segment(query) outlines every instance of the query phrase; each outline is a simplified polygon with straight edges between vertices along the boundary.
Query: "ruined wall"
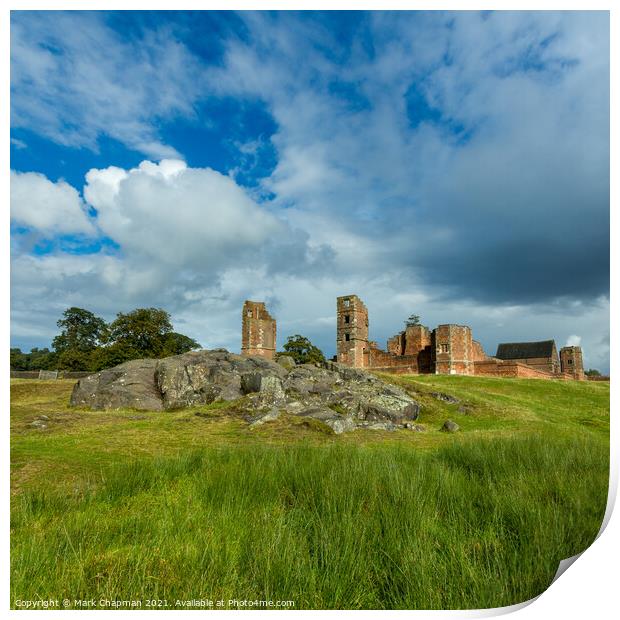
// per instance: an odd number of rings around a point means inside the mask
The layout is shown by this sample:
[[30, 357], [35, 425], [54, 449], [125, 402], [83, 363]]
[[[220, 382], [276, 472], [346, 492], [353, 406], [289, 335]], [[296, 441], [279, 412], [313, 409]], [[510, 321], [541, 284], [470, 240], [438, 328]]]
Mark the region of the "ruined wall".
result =
[[432, 342], [431, 332], [428, 328], [422, 325], [416, 325], [414, 326], [408, 326], [404, 333], [404, 355], [415, 355], [427, 347], [430, 347]]
[[242, 339], [241, 354], [247, 356], [261, 356], [269, 359], [273, 359], [275, 355], [276, 345], [276, 321], [271, 316], [267, 310], [264, 302], [255, 302], [247, 300], [244, 304], [242, 312]]
[[560, 364], [561, 372], [569, 375], [577, 380], [585, 380], [585, 375], [583, 365], [582, 351], [580, 346], [570, 346], [564, 347], [560, 350]]
[[560, 366], [556, 351], [554, 349], [554, 355], [547, 357], [514, 359], [509, 361], [529, 366], [537, 370], [538, 370], [553, 374], [558, 374], [560, 371]]
[[386, 372], [396, 372], [417, 374], [419, 371], [417, 355], [397, 355], [382, 350], [377, 347], [369, 346], [368, 367], [377, 370], [382, 370]]
[[387, 344], [387, 351], [392, 354], [398, 356], [403, 355], [405, 350], [405, 332], [402, 332], [388, 339]]
[[348, 295], [337, 298], [337, 362], [356, 368], [369, 367], [368, 318], [368, 312], [363, 302], [355, 295]]
[[431, 333], [429, 329], [422, 325], [408, 326], [405, 330], [387, 340], [387, 352], [391, 353], [398, 356], [407, 355], [416, 355], [421, 351], [431, 345]]
[[451, 324], [437, 326], [433, 333], [432, 366], [436, 374], [455, 374], [470, 375], [474, 374], [474, 350], [471, 329], [467, 326]]
[[489, 359], [485, 352], [480, 342], [472, 339], [473, 359], [475, 361], [483, 361]]
[[501, 360], [493, 358], [483, 361], [478, 361], [474, 362], [475, 375], [500, 377], [507, 378], [521, 378], [552, 379], [564, 378], [564, 376], [556, 373], [552, 373], [534, 368], [532, 366], [511, 360]]

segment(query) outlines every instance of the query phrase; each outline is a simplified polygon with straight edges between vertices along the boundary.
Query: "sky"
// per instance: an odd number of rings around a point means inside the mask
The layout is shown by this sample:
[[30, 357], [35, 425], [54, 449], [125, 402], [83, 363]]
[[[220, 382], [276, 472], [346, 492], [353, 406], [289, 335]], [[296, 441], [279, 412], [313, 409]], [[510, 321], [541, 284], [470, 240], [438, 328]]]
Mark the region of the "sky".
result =
[[309, 12], [141, 11], [75, 12], [13, 11], [11, 15], [11, 347], [49, 347], [63, 311], [70, 306], [84, 307], [107, 320], [138, 307], [162, 307], [170, 313], [175, 328], [209, 348], [240, 349], [241, 310], [244, 299], [265, 301], [278, 322], [278, 349], [293, 333], [307, 336], [329, 356], [335, 353], [336, 296], [357, 293], [369, 308], [370, 337], [382, 344], [414, 313], [430, 328], [443, 323], [467, 324], [490, 355], [500, 342], [555, 339], [558, 346], [581, 344], [586, 367], [609, 371], [609, 20], [608, 12]]

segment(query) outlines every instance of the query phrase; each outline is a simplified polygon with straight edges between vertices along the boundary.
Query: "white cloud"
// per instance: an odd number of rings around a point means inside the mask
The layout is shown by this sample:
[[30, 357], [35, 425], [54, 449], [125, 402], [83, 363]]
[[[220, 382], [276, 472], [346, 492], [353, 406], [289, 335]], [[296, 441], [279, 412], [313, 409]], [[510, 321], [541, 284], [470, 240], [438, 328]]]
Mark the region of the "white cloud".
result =
[[582, 340], [581, 336], [576, 335], [572, 334], [567, 338], [565, 347], [566, 346], [580, 346]]
[[171, 119], [179, 115], [192, 116], [192, 105], [199, 93], [200, 77], [197, 60], [168, 31], [147, 31], [133, 42], [122, 38], [106, 25], [101, 12], [13, 12], [11, 20], [11, 122], [13, 127], [30, 129], [62, 145], [98, 150], [98, 138], [108, 136], [154, 159], [179, 157], [178, 151], [162, 141], [154, 124], [161, 119]]
[[95, 229], [86, 212], [86, 208], [78, 192], [70, 185], [63, 181], [51, 182], [44, 175], [32, 172], [22, 173], [11, 171], [10, 185], [11, 199], [11, 220], [16, 224], [32, 228], [49, 235], [64, 234], [82, 234], [91, 235], [95, 234]]
[[[158, 164], [144, 160], [137, 168], [127, 170], [120, 168], [92, 169], [87, 173], [84, 194], [86, 203], [95, 208], [98, 234], [114, 240], [119, 250], [73, 255], [59, 251], [41, 256], [29, 255], [17, 245], [12, 262], [12, 336], [25, 346], [39, 346], [31, 337], [38, 331], [42, 338], [53, 336], [56, 322], [65, 308], [73, 305], [89, 309], [111, 320], [116, 312], [157, 305], [170, 311], [179, 329], [210, 346], [235, 346], [236, 322], [243, 299], [252, 295], [261, 297], [272, 289], [273, 283], [303, 277], [321, 277], [322, 265], [332, 257], [321, 244], [312, 243], [308, 236], [251, 199], [232, 179], [213, 170], [190, 168], [181, 160], [164, 160]], [[45, 194], [48, 198], [58, 186], [41, 175], [27, 175], [46, 186]], [[81, 204], [77, 191], [66, 184], [60, 184], [61, 190]], [[31, 221], [32, 225], [46, 226], [46, 222]]]
[[160, 278], [155, 274], [147, 279], [154, 286], [159, 279], [161, 286], [174, 270], [192, 270], [199, 274], [215, 276], [221, 269], [249, 260], [291, 234], [286, 224], [257, 204], [230, 178], [210, 169], [191, 169], [182, 161], [164, 160], [158, 164], [146, 161], [136, 168], [126, 171], [116, 168], [90, 170], [86, 175], [85, 198], [98, 211], [98, 224], [103, 233], [110, 237], [120, 245], [128, 263], [144, 274], [154, 266], [161, 272]]

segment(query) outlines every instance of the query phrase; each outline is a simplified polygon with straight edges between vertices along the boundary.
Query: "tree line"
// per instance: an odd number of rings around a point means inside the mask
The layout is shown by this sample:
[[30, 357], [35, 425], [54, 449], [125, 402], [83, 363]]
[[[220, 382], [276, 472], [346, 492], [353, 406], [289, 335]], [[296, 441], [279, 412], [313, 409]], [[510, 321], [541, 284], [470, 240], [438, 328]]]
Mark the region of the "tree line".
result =
[[[12, 370], [42, 370], [97, 371], [114, 366], [133, 359], [160, 358], [181, 354], [202, 347], [199, 343], [190, 337], [174, 331], [169, 313], [160, 308], [139, 308], [127, 313], [118, 313], [115, 320], [109, 323], [87, 310], [76, 307], [66, 309], [57, 324], [61, 332], [52, 340], [52, 350], [45, 348], [33, 348], [29, 353], [23, 352], [18, 348], [10, 348], [10, 365]], [[284, 355], [292, 357], [297, 364], [325, 362], [325, 358], [321, 350], [302, 335], [289, 336], [278, 357]]]
[[200, 348], [200, 344], [190, 337], [174, 331], [169, 313], [159, 308], [139, 308], [127, 313], [118, 313], [115, 320], [109, 323], [87, 310], [76, 307], [66, 309], [57, 324], [61, 331], [52, 341], [52, 350], [33, 348], [29, 353], [23, 352], [18, 348], [10, 348], [10, 365], [12, 370], [47, 370], [98, 371], [133, 359], [148, 358], [160, 358], [183, 353]]

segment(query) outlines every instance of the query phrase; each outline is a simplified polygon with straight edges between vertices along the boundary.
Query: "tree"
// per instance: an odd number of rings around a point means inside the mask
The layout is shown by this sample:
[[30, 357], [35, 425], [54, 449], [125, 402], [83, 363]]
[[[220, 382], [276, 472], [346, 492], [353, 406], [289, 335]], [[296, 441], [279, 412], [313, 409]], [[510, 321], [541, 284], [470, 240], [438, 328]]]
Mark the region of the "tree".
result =
[[58, 354], [58, 361], [57, 365], [58, 369], [73, 371], [79, 371], [96, 370], [93, 367], [93, 355], [97, 350], [97, 348], [87, 351], [83, 351], [75, 349], [70, 349], [64, 350]]
[[413, 314], [409, 316], [409, 317], [405, 322], [405, 323], [407, 327], [416, 326], [420, 325], [420, 316], [415, 314]]
[[188, 352], [192, 350], [201, 348], [201, 346], [198, 342], [187, 336], [176, 332], [171, 332], [165, 336], [164, 351], [164, 356], [177, 355]]
[[110, 324], [110, 341], [127, 356], [127, 359], [134, 359], [144, 357], [161, 357], [165, 355], [166, 342], [170, 342], [169, 336], [173, 331], [170, 316], [165, 310], [156, 308], [139, 308], [128, 313], [118, 313], [116, 319]]
[[590, 370], [586, 370], [584, 374], [589, 377], [591, 376], [596, 377], [601, 376], [601, 372], [596, 369], [588, 369]]
[[200, 344], [188, 336], [173, 331], [170, 315], [164, 310], [156, 308], [139, 308], [127, 313], [118, 313], [111, 326], [88, 310], [76, 307], [66, 309], [57, 324], [62, 332], [53, 339], [54, 350], [33, 348], [29, 353], [24, 353], [18, 348], [10, 348], [10, 364], [12, 370], [46, 370], [97, 371], [115, 366], [130, 360], [148, 357], [157, 358], [180, 354], [199, 348]]
[[113, 367], [130, 360], [142, 357], [139, 353], [115, 343], [113, 344], [99, 347], [90, 353], [90, 368], [87, 370], [98, 371]]
[[61, 353], [66, 351], [79, 352], [86, 352], [91, 351], [101, 344], [107, 338], [107, 326], [106, 322], [89, 311], [76, 307], [71, 307], [64, 311], [63, 316], [56, 324], [62, 329], [60, 334], [54, 338], [52, 345], [56, 352]]
[[10, 348], [10, 366], [11, 370], [38, 370], [42, 369], [47, 370], [55, 369], [57, 358], [55, 353], [46, 348], [42, 349], [34, 348], [28, 353], [22, 352], [20, 348]]
[[58, 354], [52, 351], [47, 348], [39, 349], [35, 347], [27, 354], [23, 354], [28, 360], [28, 370], [55, 370], [58, 366]]
[[284, 344], [283, 348], [287, 355], [291, 356], [297, 364], [310, 363], [324, 363], [325, 359], [324, 355], [320, 349], [312, 344], [310, 340], [298, 334], [288, 337], [286, 344]]
[[28, 354], [22, 352], [20, 348], [10, 348], [10, 369], [13, 370], [25, 371], [30, 369], [30, 358]]

